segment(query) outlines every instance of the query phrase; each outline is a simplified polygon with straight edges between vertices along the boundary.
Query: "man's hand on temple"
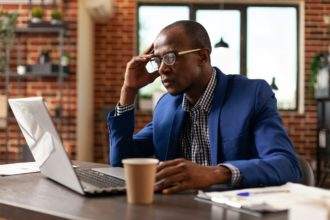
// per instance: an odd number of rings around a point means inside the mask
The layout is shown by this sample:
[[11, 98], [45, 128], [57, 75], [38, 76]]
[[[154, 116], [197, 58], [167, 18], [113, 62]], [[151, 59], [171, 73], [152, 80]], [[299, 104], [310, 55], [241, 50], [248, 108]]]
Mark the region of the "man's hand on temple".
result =
[[129, 105], [134, 103], [135, 97], [139, 89], [153, 82], [159, 75], [157, 71], [153, 73], [148, 73], [145, 66], [150, 60], [154, 55], [152, 54], [153, 48], [152, 44], [143, 54], [134, 57], [128, 62], [126, 66], [125, 77], [123, 85], [121, 90], [120, 105]]
[[169, 194], [178, 192], [190, 189], [200, 189], [208, 187], [215, 184], [227, 183], [230, 182], [231, 176], [231, 171], [227, 168], [223, 166], [204, 166], [197, 164], [185, 159], [176, 159], [174, 160], [166, 161], [161, 163], [157, 168], [156, 180], [155, 191], [161, 191], [165, 194]]
[[154, 81], [159, 75], [157, 74], [152, 74], [148, 73], [145, 66], [150, 60], [154, 55], [152, 54], [143, 54], [138, 56], [134, 57], [127, 63], [125, 75], [125, 80], [123, 86], [137, 90], [146, 85]]

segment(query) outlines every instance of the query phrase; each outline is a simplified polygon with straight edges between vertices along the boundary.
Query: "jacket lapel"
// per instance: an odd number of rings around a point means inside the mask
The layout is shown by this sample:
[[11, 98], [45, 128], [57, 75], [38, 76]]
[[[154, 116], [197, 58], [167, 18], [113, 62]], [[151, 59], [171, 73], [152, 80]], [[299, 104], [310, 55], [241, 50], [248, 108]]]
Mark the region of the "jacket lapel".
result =
[[217, 73], [217, 82], [211, 108], [208, 119], [209, 135], [210, 140], [211, 162], [212, 165], [217, 165], [218, 163], [218, 155], [222, 152], [217, 152], [221, 149], [218, 149], [219, 144], [219, 136], [220, 134], [219, 129], [220, 123], [219, 123], [222, 106], [224, 101], [228, 82], [228, 77], [223, 74], [218, 68], [215, 68]]
[[182, 104], [179, 104], [177, 108], [174, 115], [171, 130], [170, 140], [168, 143], [167, 150], [165, 158], [165, 160], [168, 160], [178, 158], [180, 155], [180, 148], [179, 139], [183, 129], [184, 121], [186, 114], [183, 110], [182, 108]]

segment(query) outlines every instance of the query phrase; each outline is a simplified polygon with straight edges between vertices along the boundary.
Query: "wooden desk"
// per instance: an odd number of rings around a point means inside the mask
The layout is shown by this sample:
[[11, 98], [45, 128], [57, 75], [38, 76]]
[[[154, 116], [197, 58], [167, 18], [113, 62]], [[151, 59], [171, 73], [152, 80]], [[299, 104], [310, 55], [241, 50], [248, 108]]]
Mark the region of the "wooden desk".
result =
[[[82, 196], [46, 178], [39, 173], [19, 175], [14, 176], [0, 177], [0, 217], [11, 219], [95, 219], [99, 220], [106, 219], [112, 219], [119, 220], [123, 219], [130, 220], [140, 220], [159, 219], [170, 220], [221, 219], [256, 219], [256, 217], [230, 210], [217, 206], [194, 200], [194, 195], [190, 194], [163, 195], [159, 194], [155, 195], [155, 202], [151, 205], [130, 205], [126, 203], [126, 199], [125, 195], [115, 196], [94, 197], [90, 198]], [[257, 219], [281, 220], [286, 218], [286, 214], [281, 215], [265, 216]], [[100, 167], [100, 164], [84, 163], [78, 163], [82, 166]]]

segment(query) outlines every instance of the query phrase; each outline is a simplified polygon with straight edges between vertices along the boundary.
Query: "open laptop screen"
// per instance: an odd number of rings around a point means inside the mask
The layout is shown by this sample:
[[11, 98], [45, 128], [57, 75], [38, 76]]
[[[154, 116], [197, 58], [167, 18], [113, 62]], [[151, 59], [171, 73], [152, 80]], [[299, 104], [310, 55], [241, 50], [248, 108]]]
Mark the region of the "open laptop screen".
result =
[[82, 188], [72, 167], [72, 165], [65, 151], [60, 138], [52, 121], [42, 97], [29, 97], [31, 98], [11, 99], [8, 100], [10, 106], [14, 114], [18, 124], [35, 159], [35, 160], [40, 166], [40, 171], [46, 176], [78, 192], [83, 194]]
[[45, 108], [42, 97], [31, 97], [33, 98], [13, 99], [9, 99], [9, 103], [16, 118], [17, 122], [30, 149], [37, 163], [41, 165], [46, 161], [54, 149], [54, 144], [61, 144], [61, 141], [56, 131], [48, 114], [48, 111], [45, 111]]

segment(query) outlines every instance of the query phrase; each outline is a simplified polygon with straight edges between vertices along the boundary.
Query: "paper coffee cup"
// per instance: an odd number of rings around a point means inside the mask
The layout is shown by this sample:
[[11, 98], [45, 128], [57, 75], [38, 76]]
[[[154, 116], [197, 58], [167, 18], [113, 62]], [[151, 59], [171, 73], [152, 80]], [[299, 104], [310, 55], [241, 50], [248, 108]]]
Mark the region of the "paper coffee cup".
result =
[[128, 203], [135, 204], [150, 204], [153, 202], [154, 192], [154, 188], [156, 171], [156, 167], [159, 161], [160, 160], [148, 158], [132, 158], [128, 159], [121, 160], [124, 165], [124, 169], [126, 181], [127, 199]]

